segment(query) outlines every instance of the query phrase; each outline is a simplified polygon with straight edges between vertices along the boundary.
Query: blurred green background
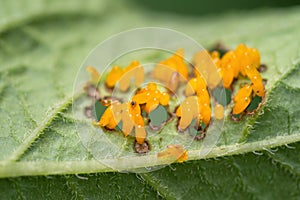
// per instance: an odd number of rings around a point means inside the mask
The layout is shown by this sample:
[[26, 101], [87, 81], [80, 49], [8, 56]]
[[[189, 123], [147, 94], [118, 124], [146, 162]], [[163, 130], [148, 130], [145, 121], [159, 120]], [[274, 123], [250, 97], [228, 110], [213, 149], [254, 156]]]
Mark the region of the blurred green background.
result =
[[151, 9], [153, 11], [175, 13], [173, 14], [192, 15], [219, 14], [230, 11], [237, 11], [250, 10], [258, 8], [270, 8], [287, 7], [296, 5], [300, 4], [300, 0], [239, 0], [210, 0], [212, 1], [204, 0], [206, 1], [200, 0], [129, 0], [133, 2], [130, 2], [140, 6], [147, 9]]

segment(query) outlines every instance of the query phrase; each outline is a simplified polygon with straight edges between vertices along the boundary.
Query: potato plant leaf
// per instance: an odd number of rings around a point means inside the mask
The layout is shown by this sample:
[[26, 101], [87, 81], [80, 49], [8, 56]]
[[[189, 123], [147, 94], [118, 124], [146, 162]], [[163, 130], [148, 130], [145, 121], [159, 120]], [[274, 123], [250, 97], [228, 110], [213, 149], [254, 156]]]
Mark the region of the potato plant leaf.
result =
[[[193, 16], [179, 16], [153, 13], [134, 6], [129, 2], [118, 2], [89, 0], [85, 1], [45, 1], [26, 0], [22, 1], [1, 1], [0, 12], [0, 175], [0, 199], [12, 199], [23, 198], [34, 199], [62, 197], [67, 199], [74, 198], [85, 199], [96, 198], [111, 199], [126, 198], [131, 199], [139, 197], [147, 199], [159, 198], [174, 199], [244, 198], [251, 199], [284, 198], [295, 199], [300, 196], [299, 184], [300, 164], [298, 153], [300, 146], [300, 109], [299, 105], [300, 93], [300, 59], [299, 54], [300, 42], [300, 8], [266, 9], [237, 13], [229, 13], [222, 17], [218, 16], [199, 17]], [[217, 41], [223, 41], [230, 49], [242, 42], [259, 49], [263, 61], [269, 69], [261, 75], [268, 80], [266, 102], [255, 115], [246, 117], [238, 123], [234, 122], [227, 116], [221, 138], [208, 154], [201, 156], [200, 150], [202, 142], [194, 142], [189, 152], [189, 161], [182, 164], [173, 164], [161, 170], [144, 174], [133, 174], [108, 172], [112, 170], [94, 159], [89, 150], [83, 146], [74, 126], [76, 120], [72, 114], [72, 87], [79, 66], [92, 48], [111, 35], [138, 26], [156, 26], [169, 27], [185, 33], [191, 36], [204, 46], [210, 47]], [[149, 167], [158, 163], [149, 162], [147, 156], [143, 157], [136, 155], [129, 159], [123, 166], [125, 171], [137, 167]], [[170, 132], [175, 129], [172, 124], [161, 130]], [[120, 135], [111, 135], [118, 141], [124, 138]], [[111, 10], [118, 10], [118, 15]]]

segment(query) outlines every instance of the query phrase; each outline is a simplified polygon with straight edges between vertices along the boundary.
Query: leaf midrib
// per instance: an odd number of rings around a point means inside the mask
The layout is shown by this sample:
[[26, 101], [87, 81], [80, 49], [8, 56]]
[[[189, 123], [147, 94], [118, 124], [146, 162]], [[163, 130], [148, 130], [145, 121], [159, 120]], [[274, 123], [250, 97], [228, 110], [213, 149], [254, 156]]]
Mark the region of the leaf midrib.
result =
[[[111, 172], [116, 171], [102, 163], [109, 163], [108, 160], [100, 160], [102, 161], [92, 160], [87, 160], [85, 161], [32, 161], [12, 162], [8, 162], [4, 161], [0, 162], [0, 178], [9, 177], [40, 175], [61, 174], [77, 174], [86, 173], [107, 172]], [[199, 158], [200, 150], [193, 150], [189, 151], [189, 160], [194, 160], [228, 156], [250, 152], [257, 151], [262, 151], [267, 149], [276, 147], [295, 142], [300, 141], [300, 134], [296, 134], [287, 136], [278, 136], [272, 139], [255, 142], [241, 144], [237, 144], [217, 147], [213, 148], [208, 154]], [[127, 157], [123, 159], [124, 166], [119, 166], [119, 169], [130, 171], [130, 170], [134, 171], [137, 167], [139, 168], [155, 166], [160, 165], [166, 165], [170, 164], [166, 161], [161, 160], [157, 162], [152, 161], [157, 159], [155, 155], [149, 156], [141, 156]], [[109, 161], [110, 162], [120, 163], [120, 159], [115, 159]], [[131, 166], [133, 162], [135, 167]]]

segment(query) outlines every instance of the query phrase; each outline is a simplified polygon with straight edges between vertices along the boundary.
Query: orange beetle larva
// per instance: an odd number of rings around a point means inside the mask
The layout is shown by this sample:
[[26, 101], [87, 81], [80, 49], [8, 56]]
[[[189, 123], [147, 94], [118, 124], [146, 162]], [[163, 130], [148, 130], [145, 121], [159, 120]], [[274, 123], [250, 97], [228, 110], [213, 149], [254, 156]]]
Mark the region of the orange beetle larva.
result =
[[85, 69], [89, 72], [89, 73], [91, 77], [91, 79], [90, 79], [93, 84], [97, 85], [99, 80], [100, 80], [101, 75], [95, 67], [89, 66]]
[[219, 120], [223, 119], [224, 117], [224, 107], [222, 105], [218, 104], [214, 107], [214, 117]]
[[109, 129], [115, 129], [121, 120], [122, 122], [122, 131], [124, 135], [124, 136], [128, 136], [133, 130], [134, 127], [135, 131], [135, 134], [136, 140], [139, 144], [143, 143], [146, 137], [146, 132], [144, 126], [144, 121], [141, 112], [140, 106], [136, 103], [132, 101], [132, 102], [128, 103], [126, 102], [122, 104], [118, 102], [114, 103], [113, 103], [107, 108], [99, 121], [96, 125], [99, 125], [103, 127], [107, 127]]
[[187, 160], [188, 158], [188, 153], [187, 151], [183, 149], [182, 145], [175, 144], [173, 145], [168, 145], [166, 149], [162, 151], [157, 154], [157, 157], [161, 159], [163, 158], [167, 158], [174, 159], [178, 162], [181, 163]]
[[118, 66], [114, 66], [108, 74], [105, 82], [107, 87], [112, 88], [119, 82], [119, 87], [122, 92], [126, 91], [130, 86], [131, 79], [134, 78], [135, 82], [135, 84], [137, 87], [141, 85], [143, 83], [144, 79], [144, 70], [143, 68], [138, 61], [132, 61], [129, 66], [125, 68], [124, 69]]
[[239, 90], [234, 99], [235, 104], [233, 108], [233, 114], [237, 115], [238, 114], [242, 113], [247, 107], [250, 104], [251, 100], [252, 88], [254, 87], [251, 85], [247, 85], [245, 86]]
[[211, 111], [210, 104], [204, 101], [201, 97], [195, 96], [189, 96], [183, 101], [181, 105], [177, 108], [176, 113], [177, 116], [180, 117], [179, 123], [179, 127], [177, 127], [181, 130], [185, 130], [191, 123], [193, 119], [196, 119], [199, 123], [202, 122], [206, 124], [207, 126], [210, 122], [211, 116]]
[[161, 92], [157, 89], [157, 85], [154, 83], [149, 83], [146, 88], [144, 88], [137, 92], [137, 94], [133, 96], [132, 100], [138, 103], [139, 104], [145, 104], [145, 105], [144, 109], [146, 113], [149, 113], [155, 109], [160, 104], [164, 106], [167, 106], [169, 102], [170, 98], [169, 94], [165, 92]]
[[180, 82], [184, 82], [187, 80], [188, 76], [188, 72], [187, 67], [184, 61], [184, 50], [182, 49], [177, 49], [174, 55], [159, 63], [157, 65], [154, 69], [152, 73], [153, 77], [158, 80], [162, 81], [166, 87], [172, 91], [176, 90], [179, 83]]

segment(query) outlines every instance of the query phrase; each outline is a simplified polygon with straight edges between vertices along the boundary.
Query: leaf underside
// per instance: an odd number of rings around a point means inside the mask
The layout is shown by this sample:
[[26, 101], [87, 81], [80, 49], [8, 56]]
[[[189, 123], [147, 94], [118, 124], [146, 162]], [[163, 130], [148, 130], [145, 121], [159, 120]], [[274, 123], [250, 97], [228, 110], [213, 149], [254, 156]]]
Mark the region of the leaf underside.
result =
[[[241, 196], [248, 199], [285, 198], [297, 199], [300, 195], [300, 158], [297, 153], [300, 146], [300, 109], [298, 100], [300, 99], [300, 61], [299, 8], [287, 8], [281, 11], [275, 10], [261, 10], [227, 15], [223, 17], [214, 16], [197, 18], [193, 17], [174, 16], [143, 11], [121, 2], [116, 3], [89, 1], [82, 3], [76, 2], [44, 1], [35, 2], [27, 0], [20, 3], [16, 1], [0, 2], [0, 107], [0, 178], [0, 199], [33, 198], [55, 198], [54, 193], [62, 198], [99, 198], [100, 193], [102, 199], [121, 198], [136, 198], [141, 196], [146, 199], [161, 198], [171, 199], [224, 198], [236, 199]], [[248, 116], [238, 123], [233, 122], [227, 117], [225, 121], [225, 128], [217, 145], [204, 157], [199, 156], [200, 143], [194, 143], [189, 153], [189, 161], [182, 164], [173, 164], [157, 171], [143, 174], [105, 172], [112, 170], [94, 159], [90, 153], [82, 144], [74, 126], [75, 120], [72, 115], [72, 89], [78, 68], [91, 49], [110, 35], [136, 26], [167, 26], [190, 35], [204, 46], [210, 46], [215, 42], [221, 40], [231, 48], [242, 42], [258, 49], [261, 53], [263, 63], [267, 64], [268, 70], [262, 74], [268, 81], [266, 102], [259, 112], [253, 116]], [[141, 157], [135, 156], [124, 170], [134, 168]], [[110, 10], [120, 10], [118, 16]], [[52, 176], [33, 176], [35, 175], [54, 175]], [[26, 175], [32, 177], [15, 177]], [[86, 175], [75, 174], [94, 173]]]

